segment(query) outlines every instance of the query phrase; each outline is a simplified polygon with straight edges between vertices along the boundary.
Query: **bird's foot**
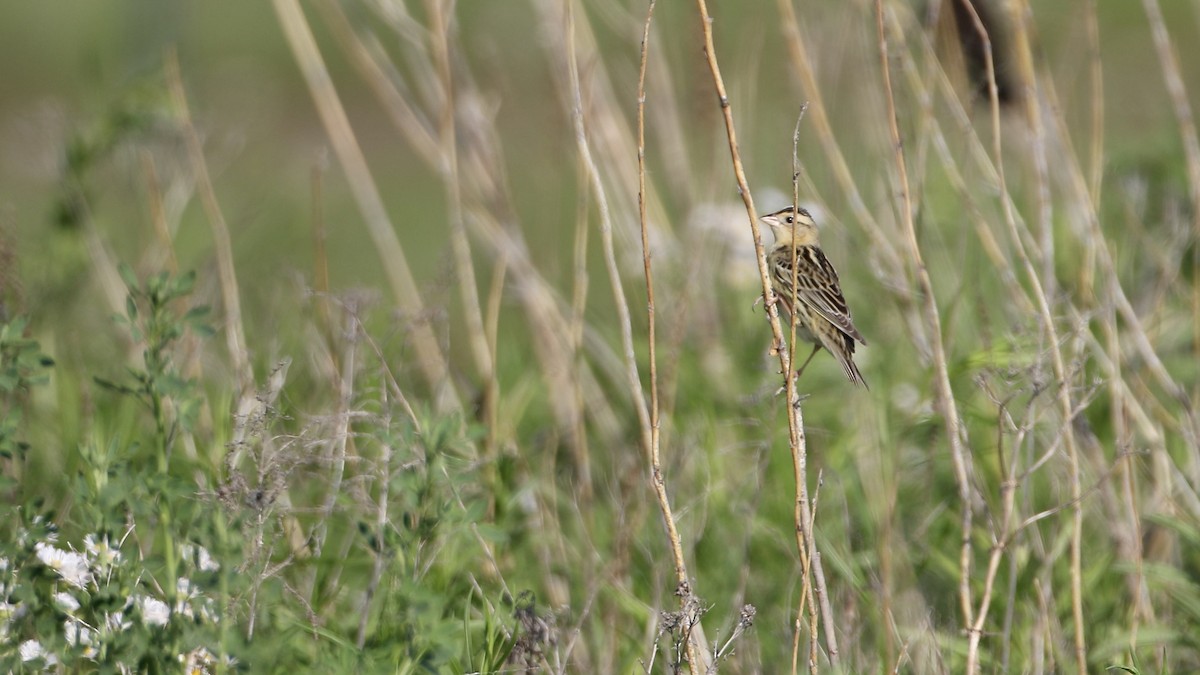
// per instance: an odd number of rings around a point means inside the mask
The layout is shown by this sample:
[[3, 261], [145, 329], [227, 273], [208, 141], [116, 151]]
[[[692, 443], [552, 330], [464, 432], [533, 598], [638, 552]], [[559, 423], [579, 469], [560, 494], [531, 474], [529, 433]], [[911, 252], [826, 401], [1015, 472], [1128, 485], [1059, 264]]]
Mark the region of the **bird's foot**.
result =
[[779, 303], [780, 300], [778, 296], [772, 292], [768, 300], [765, 303], [762, 295], [756, 297], [752, 307], [757, 307], [759, 303], [764, 303], [764, 308], [769, 308]]
[[[801, 403], [808, 399], [812, 395], [808, 394], [796, 394], [796, 398], [793, 402], [793, 406], [797, 406]], [[775, 393], [776, 396], [783, 395], [786, 391], [786, 386], [781, 386]]]

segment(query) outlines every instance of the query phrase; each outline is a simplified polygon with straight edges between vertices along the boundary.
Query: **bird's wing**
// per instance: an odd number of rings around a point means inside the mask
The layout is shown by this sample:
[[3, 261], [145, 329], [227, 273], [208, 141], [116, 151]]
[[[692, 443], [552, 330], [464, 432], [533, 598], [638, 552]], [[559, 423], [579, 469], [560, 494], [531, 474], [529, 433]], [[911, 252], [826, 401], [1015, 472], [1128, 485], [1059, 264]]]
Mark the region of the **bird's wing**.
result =
[[[837, 272], [820, 249], [813, 246], [802, 246], [797, 249], [796, 255], [800, 273], [795, 275], [797, 287], [796, 295], [799, 301], [829, 321], [843, 333], [865, 345], [866, 341], [855, 327], [849, 310], [841, 290]], [[793, 278], [791, 252], [785, 247], [778, 251], [778, 273], [783, 279], [785, 288], [790, 286]]]

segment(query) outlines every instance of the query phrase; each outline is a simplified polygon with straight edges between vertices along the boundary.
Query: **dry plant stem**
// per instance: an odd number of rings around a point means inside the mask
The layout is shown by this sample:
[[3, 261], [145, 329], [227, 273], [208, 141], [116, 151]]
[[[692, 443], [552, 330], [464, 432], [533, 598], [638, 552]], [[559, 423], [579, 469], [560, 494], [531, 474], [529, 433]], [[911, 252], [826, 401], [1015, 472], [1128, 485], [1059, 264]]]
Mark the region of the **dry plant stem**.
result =
[[[638, 194], [639, 217], [647, 298], [649, 378], [650, 382], [649, 437], [648, 451], [653, 484], [665, 517], [670, 523], [671, 512], [662, 475], [660, 448], [660, 420], [657, 360], [655, 306], [653, 279], [646, 201], [645, 160], [645, 83], [649, 35], [655, 4], [655, 0], [650, 0], [641, 45], [638, 86], [637, 124]], [[672, 547], [677, 546], [678, 533], [671, 533]], [[679, 578], [679, 583], [687, 583], [685, 575]], [[684, 570], [677, 560], [677, 573]]]
[[[922, 255], [916, 234], [903, 147], [899, 129], [892, 86], [886, 33], [884, 29], [884, 10], [881, 0], [875, 0], [877, 34], [888, 119], [888, 125], [900, 184], [901, 210], [900, 216], [910, 259], [922, 297], [924, 316], [929, 336], [938, 408], [944, 419], [961, 505], [962, 546], [960, 556], [959, 602], [965, 628], [970, 631], [973, 625], [972, 599], [970, 586], [972, 553], [971, 534], [974, 497], [968, 469], [967, 450], [949, 377], [942, 335], [941, 321], [931, 280]], [[977, 668], [978, 633], [971, 633], [968, 655], [968, 673], [974, 673]]]
[[[808, 529], [806, 534], [810, 548], [811, 566], [814, 575], [813, 582], [816, 600], [819, 604], [820, 610], [825, 619], [827, 648], [830, 653], [830, 662], [837, 669], [840, 655], [836, 638], [835, 626], [832, 622], [833, 613], [832, 604], [827, 588], [824, 570], [821, 560], [821, 553], [816, 550], [815, 537], [815, 513], [818, 506], [820, 487], [824, 481], [820, 471], [818, 471], [817, 482], [817, 489], [811, 500], [811, 510], [808, 515]], [[810, 648], [815, 652], [816, 646], [816, 640], [814, 636]], [[797, 418], [797, 422], [803, 434], [802, 419]], [[810, 617], [815, 615], [816, 609], [814, 608]]]
[[[638, 86], [637, 125], [638, 200], [647, 296], [650, 383], [651, 398], [648, 418], [644, 420], [644, 444], [650, 464], [651, 481], [664, 521], [674, 560], [678, 588], [688, 588], [688, 592], [680, 594], [681, 607], [686, 611], [691, 590], [680, 538], [669, 501], [662, 469], [659, 442], [660, 438], [653, 280], [646, 205], [645, 164], [645, 80], [649, 35], [655, 1], [650, 0], [641, 45]], [[583, 124], [582, 105], [574, 46], [570, 43], [568, 52], [571, 60], [571, 84], [575, 107], [576, 136], [601, 206], [605, 255], [622, 319], [622, 334], [625, 338], [632, 387], [641, 392], [633, 354], [630, 321], [616, 267], [610, 226], [603, 222], [607, 217], [603, 185], [590, 157]], [[699, 622], [688, 635], [688, 659], [693, 672], [707, 672], [714, 666]], [[574, 4], [569, 4], [567, 10], [568, 24], [572, 21]], [[573, 42], [573, 26], [568, 26], [568, 41]], [[640, 415], [646, 418], [644, 398]]]
[[[1154, 609], [1145, 580], [1141, 525], [1135, 484], [1136, 468], [1131, 450], [1133, 439], [1126, 417], [1131, 415], [1152, 445], [1161, 446], [1162, 434], [1153, 427], [1135, 396], [1131, 394], [1123, 373], [1117, 310], [1125, 299], [1097, 215], [1102, 167], [1098, 165], [1103, 148], [1102, 116], [1093, 120], [1091, 173], [1086, 184], [1083, 170], [1074, 152], [1068, 152], [1069, 180], [1088, 226], [1084, 236], [1088, 252], [1087, 271], [1090, 276], [1097, 262], [1103, 263], [1102, 273], [1107, 282], [1101, 290], [1099, 311], [1105, 313], [1106, 319], [1099, 322], [1103, 335], [1103, 344], [1091, 335], [1087, 336], [1097, 362], [1105, 372], [1111, 399], [1112, 419], [1117, 452], [1115, 472], [1119, 474], [1121, 494], [1128, 528], [1117, 538], [1121, 555], [1130, 561], [1132, 569], [1127, 577], [1131, 602], [1130, 649], [1135, 648], [1142, 618], [1154, 620]], [[1100, 106], [1102, 99], [1098, 28], [1094, 3], [1089, 3], [1088, 14], [1089, 32], [1093, 47], [1093, 106]], [[1060, 114], [1053, 119], [1062, 144], [1069, 146], [1070, 140], [1065, 121]], [[1049, 99], [1049, 110], [1060, 110], [1052, 80], [1047, 77], [1045, 91]], [[1136, 334], [1145, 335], [1136, 317], [1127, 323]], [[1073, 309], [1072, 320], [1080, 324], [1085, 320]], [[1095, 297], [1095, 287], [1089, 286], [1085, 289]], [[1166, 452], [1160, 446], [1151, 452]]]
[[[178, 274], [178, 265], [173, 246], [173, 241], [167, 221], [164, 208], [161, 188], [152, 154], [144, 149], [139, 152], [139, 158], [145, 179], [151, 219], [161, 252], [164, 257], [167, 269], [173, 274]], [[160, 262], [154, 262], [154, 268], [160, 266]]]
[[317, 527], [312, 538], [314, 557], [321, 557], [328, 530], [327, 525], [333, 513], [337, 498], [341, 492], [341, 486], [345, 471], [347, 448], [350, 432], [349, 425], [353, 401], [355, 373], [358, 367], [357, 352], [359, 337], [363, 331], [356, 314], [357, 307], [348, 306], [343, 309], [345, 314], [342, 340], [345, 351], [338, 363], [338, 375], [337, 408], [332, 439], [332, 475]]
[[793, 628], [792, 656], [791, 663], [791, 671], [792, 675], [797, 675], [798, 671], [798, 665], [800, 641], [800, 637], [802, 633], [803, 625], [802, 619], [803, 605], [798, 611]]
[[[486, 324], [492, 361], [494, 365], [501, 283], [512, 269], [512, 287], [527, 313], [537, 345], [536, 350], [546, 384], [555, 393], [551, 404], [560, 428], [570, 430], [584, 494], [589, 491], [587, 445], [581, 443], [585, 418], [582, 401], [586, 392], [590, 415], [599, 422], [596, 427], [606, 438], [615, 438], [618, 424], [606, 397], [597, 395], [598, 387], [580, 351], [582, 340], [569, 337], [583, 335], [582, 320], [567, 316], [553, 288], [535, 268], [518, 228], [509, 225], [516, 218], [511, 214], [496, 132], [489, 117], [471, 116], [474, 106], [457, 106], [454, 115], [467, 118], [459, 123], [473, 132], [457, 139], [459, 170], [465, 224], [478, 234], [496, 262]], [[433, 171], [443, 173], [442, 148], [424, 113], [413, 108], [408, 94], [397, 81], [387, 55], [376, 43], [361, 37], [351, 26], [338, 3], [327, 0], [316, 4], [337, 40], [390, 117], [396, 127]], [[425, 48], [412, 55], [419, 65], [413, 67], [419, 90], [436, 92], [444, 89], [435, 78], [427, 76], [439, 70]], [[401, 38], [414, 44], [425, 45], [424, 30], [409, 19]], [[459, 78], [456, 100], [475, 93], [467, 70]], [[584, 276], [587, 270], [577, 267], [577, 276]]]
[[491, 352], [488, 345], [471, 252], [463, 217], [462, 188], [460, 176], [455, 123], [455, 96], [449, 45], [449, 21], [445, 13], [446, 2], [442, 0], [425, 0], [430, 23], [430, 36], [436, 68], [442, 91], [439, 133], [441, 152], [441, 174], [446, 187], [446, 195], [450, 224], [450, 238], [467, 329], [466, 336], [485, 392], [483, 416], [488, 433], [488, 451], [494, 451], [496, 436], [496, 405], [500, 394]]
[[[501, 260], [512, 272], [510, 285], [527, 313], [538, 346], [536, 350], [546, 384], [554, 393], [551, 405], [560, 430], [571, 437], [582, 495], [590, 494], [590, 464], [584, 426], [587, 416], [593, 420], [595, 429], [604, 440], [615, 440], [620, 433], [616, 415], [607, 396], [599, 393], [599, 385], [581, 351], [585, 330], [582, 318], [583, 301], [575, 305], [579, 314], [569, 315], [567, 304], [559, 299], [556, 292], [534, 266], [509, 203], [504, 164], [494, 120], [475, 105], [456, 105], [459, 132], [458, 153], [467, 226], [480, 236], [492, 259]], [[328, 10], [337, 37], [387, 109], [405, 104], [405, 95], [383, 48], [370, 46], [351, 29], [336, 2], [318, 5]], [[393, 111], [392, 117], [398, 128], [419, 149], [427, 147], [420, 113], [408, 108]], [[417, 81], [417, 89], [433, 92], [441, 91], [439, 83], [427, 74], [437, 72], [428, 49], [414, 50], [412, 75]], [[456, 71], [456, 100], [486, 100], [471, 81], [470, 70]], [[401, 37], [414, 44], [424, 45], [423, 31], [414, 22]], [[610, 346], [589, 337], [588, 347], [605, 351], [603, 357], [609, 357]], [[434, 171], [441, 171], [437, 152], [422, 156]], [[586, 276], [586, 268], [576, 266], [576, 278]], [[554, 44], [561, 47], [561, 31], [557, 31]], [[615, 357], [617, 372], [621, 373], [620, 357]], [[505, 268], [498, 278], [508, 276]], [[586, 228], [586, 219], [579, 223]]]
[[[978, 636], [982, 636], [993, 594], [997, 576], [1009, 543], [1015, 533], [1011, 531], [1015, 506], [1015, 496], [1019, 481], [1014, 479], [1012, 468], [1005, 459], [1001, 450], [1000, 458], [1002, 513], [1000, 525], [992, 534], [993, 540], [977, 614], [969, 632], [974, 645], [978, 645]], [[970, 660], [972, 656], [969, 651], [968, 668], [979, 665]], [[1003, 425], [1004, 414], [999, 417]]]
[[1142, 0], [1149, 21], [1154, 42], [1183, 143], [1189, 184], [1189, 192], [1192, 202], [1193, 225], [1196, 237], [1200, 238], [1200, 144], [1188, 95], [1181, 72], [1178, 57], [1167, 30], [1158, 0]]
[[[617, 264], [612, 232], [612, 223], [604, 184], [591, 154], [583, 112], [583, 105], [577, 64], [574, 57], [573, 42], [573, 3], [569, 3], [566, 12], [568, 49], [573, 123], [576, 143], [600, 212], [600, 229], [606, 267], [617, 308], [624, 356], [624, 372], [641, 426], [644, 448], [649, 449], [650, 421], [646, 401], [641, 386], [633, 344], [631, 317]], [[683, 561], [680, 555], [677, 565]]]
[[377, 249], [397, 301], [405, 311], [415, 318], [412, 327], [414, 344], [420, 369], [435, 396], [437, 406], [443, 410], [459, 410], [461, 406], [448, 375], [447, 365], [433, 330], [424, 317], [425, 311], [401, 245], [360, 147], [356, 139], [298, 0], [273, 0], [273, 5], [291, 49], [311, 92], [319, 114]]
[[[579, 340], [572, 341], [567, 328], [569, 320], [554, 290], [533, 265], [510, 206], [499, 139], [493, 120], [474, 105], [457, 105], [455, 112], [461, 133], [459, 140], [459, 159], [465, 211], [471, 212], [465, 223], [477, 232], [496, 260], [501, 260], [513, 271], [511, 285], [522, 302], [539, 343], [537, 352], [547, 386], [553, 391], [552, 406], [560, 429], [570, 432], [572, 440], [581, 438], [585, 415], [580, 392], [586, 390], [591, 415], [605, 421], [595, 427], [611, 439], [616, 437], [615, 417], [606, 397], [597, 395], [597, 386], [577, 347]], [[325, 3], [332, 11], [340, 41], [388, 108], [405, 99], [395, 79], [388, 75], [389, 56], [378, 45], [372, 51], [348, 26], [336, 3]], [[411, 56], [417, 63], [412, 72], [419, 90], [438, 91], [441, 87], [425, 74], [438, 70], [423, 50]], [[471, 82], [469, 70], [462, 69], [455, 99], [486, 99]], [[587, 446], [576, 443], [573, 447], [585, 492], [589, 484]], [[421, 129], [397, 126], [417, 146], [422, 144]], [[394, 112], [395, 123], [417, 119], [412, 110]], [[435, 171], [441, 171], [436, 153], [424, 158]], [[426, 41], [419, 35], [403, 35], [406, 40], [423, 45]]]
[[339, 3], [334, 0], [320, 0], [316, 5], [322, 16], [347, 51], [348, 56], [363, 75], [365, 81], [379, 99], [394, 125], [403, 132], [416, 151], [432, 166], [437, 166], [439, 154], [439, 141], [436, 134], [413, 108], [406, 96], [393, 85], [386, 70], [374, 59], [369, 49], [356, 37]]
[[1031, 12], [1027, 1], [1008, 3], [1014, 45], [1013, 49], [1019, 68], [1019, 78], [1025, 90], [1020, 98], [1025, 104], [1026, 119], [1032, 132], [1032, 159], [1036, 188], [1038, 253], [1041, 258], [1041, 280], [1048, 298], [1056, 295], [1057, 282], [1055, 270], [1053, 227], [1053, 214], [1049, 182], [1045, 127], [1041, 112], [1042, 101], [1038, 79], [1034, 69], [1027, 18]]
[[[1165, 452], [1163, 434], [1153, 423], [1133, 392], [1122, 371], [1123, 350], [1118, 329], [1118, 311], [1128, 307], [1126, 326], [1135, 336], [1135, 341], [1147, 345], [1142, 349], [1152, 351], [1140, 322], [1125, 297], [1096, 213], [1098, 182], [1086, 186], [1082, 169], [1077, 161], [1071, 161], [1068, 175], [1077, 203], [1081, 206], [1088, 228], [1084, 235], [1093, 258], [1090, 264], [1099, 263], [1102, 277], [1107, 281], [1100, 290], [1100, 310], [1106, 314], [1106, 320], [1099, 322], [1103, 333], [1103, 344], [1088, 333], [1089, 345], [1109, 384], [1113, 422], [1122, 493], [1128, 524], [1122, 554], [1132, 562], [1132, 570], [1128, 578], [1132, 603], [1130, 636], [1131, 644], [1135, 646], [1140, 622], [1143, 617], [1153, 620], [1154, 610], [1145, 581], [1140, 518], [1134, 483], [1136, 471], [1134, 459], [1130, 450], [1134, 438], [1127, 424], [1129, 415], [1151, 445], [1156, 457], [1162, 457]], [[1055, 119], [1057, 132], [1065, 144], [1069, 142], [1066, 124], [1060, 115]], [[1050, 109], [1059, 110], [1052, 84], [1045, 89], [1051, 98]], [[1085, 321], [1074, 311], [1071, 319], [1079, 324]], [[1186, 424], [1189, 420], [1181, 419], [1179, 424]], [[1098, 144], [1093, 139], [1093, 150]]]
[[[1020, 233], [1007, 187], [1003, 160], [999, 103], [990, 39], [974, 8], [968, 2], [966, 6], [985, 49], [985, 58], [991, 113], [994, 160], [999, 181], [1002, 208], [1015, 252], [1027, 275], [1046, 336], [1056, 383], [1056, 391], [1064, 432], [1064, 442], [1070, 470], [1070, 493], [1073, 513], [1070, 550], [1070, 572], [1075, 654], [1078, 671], [1083, 675], [1087, 672], [1086, 649], [1082, 602], [1082, 492], [1079, 457], [1074, 430], [1069, 378], [1066, 370], [1057, 331], [1044, 287], [1027, 253]], [[972, 632], [971, 638], [977, 646], [980, 633]], [[1037, 88], [1027, 93], [1031, 96], [1036, 94]]]
[[180, 72], [177, 54], [171, 51], [166, 60], [166, 76], [176, 110], [182, 122], [190, 161], [196, 176], [202, 204], [209, 221], [213, 235], [221, 294], [225, 312], [226, 340], [239, 390], [243, 395], [253, 388], [253, 374], [249, 361], [240, 308], [240, 301], [229, 230], [218, 203], [208, 171], [199, 137], [192, 121]]
[[[930, 125], [935, 150], [942, 159], [942, 163], [953, 186], [966, 206], [974, 224], [976, 233], [989, 259], [996, 268], [1006, 288], [1007, 295], [1021, 304], [1020, 311], [1033, 312], [1033, 306], [1021, 288], [1010, 263], [986, 221], [950, 151], [950, 145], [941, 125]], [[921, 41], [924, 55], [930, 64], [930, 71], [925, 78], [916, 70], [910, 57], [903, 60], [909, 84], [921, 99], [932, 98], [925, 84], [926, 80], [933, 80], [956, 124], [963, 128], [971, 128], [972, 123], [958, 96], [955, 86], [939, 63], [932, 45], [926, 38]], [[970, 134], [965, 138], [970, 144], [971, 151], [990, 181], [995, 178], [995, 168], [990, 162], [976, 135]], [[904, 31], [895, 15], [890, 17], [890, 26], [894, 35], [905, 35]]]
[[[1110, 281], [1105, 290], [1113, 295], [1110, 304], [1115, 305], [1131, 336], [1139, 356], [1161, 386], [1174, 396], [1181, 396], [1182, 389], [1174, 382], [1156, 353], [1139, 316], [1120, 285], [1116, 270], [1080, 168], [1072, 161], [1068, 176], [1077, 194], [1079, 207], [1085, 211], [1088, 229], [1083, 237], [1095, 251], [1102, 278]], [[976, 230], [1010, 297], [1020, 303], [1021, 311], [1032, 312], [1037, 310], [1019, 285], [1010, 265], [990, 231], [982, 222], [983, 217], [975, 206], [962, 175], [953, 161], [945, 135], [935, 125], [935, 146], [942, 157], [947, 174], [960, 196], [967, 204], [977, 222]], [[1126, 395], [1125, 401], [1140, 430], [1155, 447], [1161, 447], [1165, 439], [1137, 398], [1132, 396], [1129, 383], [1120, 376], [1102, 345], [1090, 334], [1084, 333], [1084, 338], [1109, 381], [1118, 384]], [[969, 127], [971, 123], [944, 71], [937, 69], [936, 83], [944, 101], [960, 126]], [[989, 180], [1000, 181], [995, 165], [975, 134], [966, 137], [973, 158]], [[1065, 121], [1059, 115], [1056, 119], [1058, 136], [1063, 142], [1067, 141]], [[923, 85], [910, 67], [909, 84], [921, 93]], [[924, 42], [925, 55], [933, 59], [932, 46]], [[901, 33], [893, 17], [893, 32]], [[1054, 87], [1050, 86], [1043, 91], [1052, 96]], [[1050, 109], [1059, 109], [1057, 103], [1051, 100]], [[1082, 318], [1076, 315], [1071, 318], [1078, 323]]]
[[[1158, 0], [1142, 0], [1149, 21], [1154, 42], [1183, 143], [1189, 184], [1189, 195], [1191, 199], [1194, 236], [1196, 240], [1200, 240], [1200, 144], [1188, 95], [1181, 73], [1177, 54], [1171, 42]], [[1193, 282], [1193, 350], [1200, 357], [1200, 280]]]
[[[581, 373], [586, 366], [583, 345], [586, 306], [589, 277], [587, 267], [588, 235], [588, 204], [590, 200], [586, 186], [586, 181], [582, 181], [577, 210], [573, 257], [574, 279], [571, 307], [568, 351], [573, 355], [575, 371]], [[588, 500], [592, 497], [592, 485], [589, 450], [584, 416], [582, 412], [585, 408], [584, 396], [581, 378], [576, 377], [571, 380], [571, 393], [575, 402], [571, 430], [581, 499]]]
[[[792, 357], [786, 343], [774, 297], [755, 207], [741, 159], [731, 107], [717, 60], [712, 35], [712, 18], [709, 14], [705, 0], [697, 0], [697, 6], [700, 17], [706, 57], [724, 120], [736, 183], [744, 204], [751, 229], [767, 313], [772, 332], [773, 344], [779, 345], [778, 354], [782, 371], [788, 384], [792, 379]], [[802, 419], [798, 406], [794, 406], [794, 389], [788, 395], [789, 438], [794, 460], [805, 455], [805, 450], [797, 445], [804, 441], [801, 432]], [[834, 630], [835, 624], [831, 615], [827, 614], [822, 618], [826, 626], [827, 647], [831, 666], [838, 668], [839, 658]], [[820, 557], [813, 557], [812, 564], [819, 568]], [[802, 517], [800, 521], [810, 523], [812, 519]], [[824, 575], [817, 569], [818, 578]], [[802, 543], [804, 535], [798, 535]], [[822, 607], [828, 607], [827, 603], [822, 603]], [[803, 483], [797, 488], [803, 490]], [[801, 550], [806, 550], [801, 542]]]
[[[647, 299], [649, 376], [650, 380], [650, 410], [649, 447], [652, 473], [658, 476], [661, 472], [659, 448], [660, 430], [657, 367], [655, 305], [648, 222], [646, 204], [645, 153], [645, 83], [649, 35], [656, 0], [650, 0], [641, 45], [638, 86], [637, 123], [638, 196], [639, 218]], [[656, 480], [656, 486], [661, 482]]]
[[[1102, 182], [1104, 170], [1104, 94], [1100, 39], [1096, 0], [1088, 0], [1084, 16], [1087, 29], [1090, 69], [1091, 91], [1092, 128], [1090, 152], [1089, 193], [1092, 203], [1100, 205]], [[1085, 259], [1081, 284], [1087, 293], [1094, 294], [1096, 254], [1095, 245], [1089, 238], [1085, 238], [1083, 243], [1085, 248]]]
[[[813, 585], [813, 563], [817, 558], [815, 539], [815, 520], [807, 489], [807, 449], [801, 404], [796, 389], [798, 375], [794, 378], [788, 368], [785, 377], [786, 400], [790, 402], [789, 411], [789, 442], [793, 462], [795, 489], [794, 511], [795, 533], [803, 571], [801, 613], [807, 603], [809, 614], [809, 670], [815, 675], [818, 669], [819, 621], [817, 595], [822, 596], [822, 601], [827, 602], [823, 584], [815, 589]], [[798, 151], [800, 126], [808, 106], [803, 104], [794, 129], [792, 161], [793, 208], [799, 208], [799, 183], [800, 169]], [[799, 287], [798, 247], [791, 247], [792, 290], [791, 307], [800, 306], [797, 294]], [[828, 624], [825, 631], [830, 645], [831, 660], [836, 660], [838, 652], [834, 627]], [[793, 320], [789, 325], [788, 354], [796, 354], [797, 322]], [[792, 224], [792, 237], [796, 235], [797, 219]]]
[[328, 254], [328, 232], [323, 213], [323, 169], [314, 166], [311, 173], [310, 186], [312, 194], [312, 224], [314, 257], [313, 274], [314, 305], [316, 310], [317, 327], [325, 343], [325, 348], [331, 359], [335, 359], [336, 337], [332, 318]]

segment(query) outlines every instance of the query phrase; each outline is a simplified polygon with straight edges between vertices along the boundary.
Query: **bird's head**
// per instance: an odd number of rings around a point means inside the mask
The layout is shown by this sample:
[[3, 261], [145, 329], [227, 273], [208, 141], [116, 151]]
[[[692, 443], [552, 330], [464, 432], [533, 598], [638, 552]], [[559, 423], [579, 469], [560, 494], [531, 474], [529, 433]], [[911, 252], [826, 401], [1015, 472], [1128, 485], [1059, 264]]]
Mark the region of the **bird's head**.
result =
[[816, 245], [818, 234], [815, 222], [809, 212], [802, 208], [788, 207], [761, 217], [760, 220], [769, 226], [774, 234], [777, 242], [785, 242], [794, 240], [798, 245]]

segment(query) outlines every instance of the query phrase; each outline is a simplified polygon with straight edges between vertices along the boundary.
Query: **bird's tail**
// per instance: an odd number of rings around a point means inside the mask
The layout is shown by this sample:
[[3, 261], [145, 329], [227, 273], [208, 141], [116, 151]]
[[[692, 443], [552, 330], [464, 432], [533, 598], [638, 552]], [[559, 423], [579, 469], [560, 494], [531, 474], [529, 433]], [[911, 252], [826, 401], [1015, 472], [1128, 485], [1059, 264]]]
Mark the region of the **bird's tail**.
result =
[[843, 356], [839, 354], [838, 357], [850, 381], [856, 385], [860, 385], [869, 390], [867, 383], [850, 355]]
[[853, 356], [855, 349], [854, 339], [847, 335], [843, 335], [839, 336], [843, 339], [841, 345], [844, 349], [828, 349], [841, 364], [849, 380], [854, 384], [869, 388], [862, 374], [853, 360]]

